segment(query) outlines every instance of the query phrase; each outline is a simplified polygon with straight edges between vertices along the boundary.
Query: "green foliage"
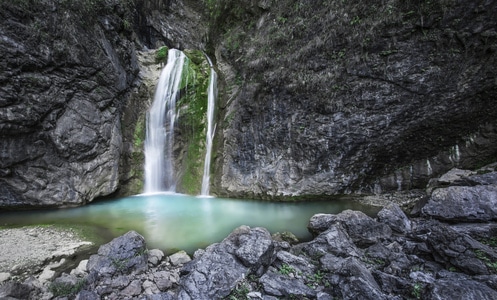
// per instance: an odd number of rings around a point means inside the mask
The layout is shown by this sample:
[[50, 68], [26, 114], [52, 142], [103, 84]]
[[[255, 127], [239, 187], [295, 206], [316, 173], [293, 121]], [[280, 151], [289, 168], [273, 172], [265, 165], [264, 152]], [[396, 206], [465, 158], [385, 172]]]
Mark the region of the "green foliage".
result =
[[280, 16], [279, 17], [278, 15], [277, 20], [280, 24], [285, 24], [287, 22], [288, 18]]
[[288, 275], [296, 272], [294, 268], [287, 264], [282, 264], [280, 268], [279, 269], [279, 273], [283, 275]]
[[135, 128], [133, 135], [133, 145], [135, 148], [135, 150], [143, 148], [143, 144], [145, 139], [145, 119], [143, 116], [138, 119]]
[[488, 238], [480, 239], [479, 241], [483, 244], [493, 247], [497, 247], [497, 237], [490, 237]]
[[181, 84], [180, 82], [181, 95], [177, 105], [180, 112], [178, 125], [181, 126], [182, 137], [187, 145], [186, 152], [186, 156], [182, 164], [182, 175], [180, 186], [181, 191], [191, 195], [200, 192], [201, 180], [203, 173], [203, 161], [204, 157], [206, 133], [207, 93], [209, 82], [210, 72], [210, 68], [204, 55], [200, 50], [184, 50], [187, 57], [183, 70]]
[[363, 261], [366, 263], [373, 265], [385, 265], [385, 261], [381, 259], [376, 258], [372, 258], [366, 255], [362, 260]]
[[129, 20], [125, 19], [124, 21], [123, 19], [123, 25], [125, 30], [131, 30], [131, 24]]
[[390, 50], [385, 50], [380, 52], [380, 55], [383, 56], [388, 56], [394, 54], [398, 52], [398, 50], [394, 49], [388, 49]]
[[210, 13], [210, 17], [213, 19], [215, 19], [219, 17], [220, 16], [220, 12], [219, 3], [221, 1], [215, 0], [203, 0], [204, 3], [207, 7]]
[[240, 282], [242, 283], [238, 283], [237, 285], [225, 299], [228, 300], [241, 300], [248, 299], [248, 297], [247, 296], [250, 291], [250, 288], [248, 284], [244, 282]]
[[49, 291], [53, 294], [54, 297], [60, 297], [65, 296], [76, 295], [83, 288], [87, 281], [83, 279], [79, 279], [74, 285], [69, 283], [65, 283], [55, 282], [51, 283], [49, 287]]
[[474, 250], [474, 251], [476, 258], [480, 259], [493, 273], [497, 273], [497, 261], [492, 261], [485, 252], [479, 249]]
[[316, 273], [307, 276], [308, 284], [306, 284], [310, 287], [316, 287], [319, 285], [324, 284], [323, 279], [324, 279], [324, 275], [319, 269]]
[[155, 56], [155, 62], [157, 63], [164, 64], [167, 62], [168, 50], [169, 50], [168, 47], [164, 46], [163, 46], [156, 51]]
[[418, 282], [413, 285], [411, 293], [414, 298], [417, 299], [421, 299], [422, 294], [424, 287], [425, 286], [421, 283]]
[[355, 25], [361, 23], [361, 18], [359, 16], [355, 16], [350, 22], [350, 25]]

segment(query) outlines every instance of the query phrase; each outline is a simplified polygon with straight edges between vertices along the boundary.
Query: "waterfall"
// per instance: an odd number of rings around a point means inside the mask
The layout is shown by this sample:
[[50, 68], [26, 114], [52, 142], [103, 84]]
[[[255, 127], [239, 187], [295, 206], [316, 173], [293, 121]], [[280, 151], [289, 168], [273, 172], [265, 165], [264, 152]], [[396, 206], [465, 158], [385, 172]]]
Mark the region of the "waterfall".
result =
[[217, 74], [214, 69], [213, 65], [210, 59], [206, 56], [209, 63], [210, 69], [210, 74], [208, 90], [207, 120], [206, 147], [206, 153], [204, 163], [204, 169], [203, 174], [201, 191], [201, 195], [205, 196], [209, 196], [210, 174], [210, 167], [212, 152], [212, 146], [215, 129], [214, 118], [215, 104], [217, 96]]
[[179, 95], [179, 91], [182, 74], [186, 56], [181, 51], [171, 48], [168, 52], [168, 58], [167, 63], [161, 73], [155, 94], [153, 103], [147, 115], [146, 137], [145, 144], [145, 193], [151, 193], [165, 191], [175, 192], [176, 180], [174, 175], [173, 158], [174, 129], [176, 118], [176, 102]]

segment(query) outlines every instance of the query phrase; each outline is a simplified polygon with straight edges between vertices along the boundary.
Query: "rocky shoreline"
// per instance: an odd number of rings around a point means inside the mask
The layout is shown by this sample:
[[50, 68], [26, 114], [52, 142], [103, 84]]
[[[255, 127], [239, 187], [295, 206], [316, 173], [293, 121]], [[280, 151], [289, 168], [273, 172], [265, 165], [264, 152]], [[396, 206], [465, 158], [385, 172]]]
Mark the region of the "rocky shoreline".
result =
[[0, 287], [0, 298], [7, 299], [267, 299], [497, 299], [497, 189], [497, 173], [494, 168], [480, 174], [455, 169], [431, 184], [432, 193], [415, 215], [408, 217], [400, 207], [392, 201], [379, 212], [376, 218], [372, 218], [359, 211], [346, 210], [338, 214], [316, 214], [309, 221], [308, 228], [314, 237], [310, 242], [296, 243], [289, 234], [271, 234], [264, 228], [239, 227], [221, 242], [196, 251], [191, 257], [183, 251], [167, 256], [158, 249], [148, 250], [144, 238], [136, 232], [129, 232], [100, 247], [98, 253], [81, 262], [78, 267], [44, 284], [39, 278], [31, 277], [23, 281], [7, 280]]
[[31, 276], [36, 275], [38, 280], [43, 283], [52, 279], [64, 270], [77, 266], [80, 260], [87, 258], [89, 254], [96, 252], [97, 243], [90, 238], [82, 234], [80, 230], [51, 225], [45, 226], [28, 226], [20, 228], [12, 228], [0, 229], [0, 283], [9, 280], [23, 280]]

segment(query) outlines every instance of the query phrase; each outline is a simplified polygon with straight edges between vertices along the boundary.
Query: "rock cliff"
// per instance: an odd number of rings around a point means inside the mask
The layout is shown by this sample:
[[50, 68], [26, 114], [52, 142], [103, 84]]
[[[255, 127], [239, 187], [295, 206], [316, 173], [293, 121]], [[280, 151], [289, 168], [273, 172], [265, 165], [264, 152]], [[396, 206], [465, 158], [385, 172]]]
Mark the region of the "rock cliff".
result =
[[468, 168], [482, 165], [495, 159], [497, 137], [495, 101], [497, 92], [496, 71], [497, 58], [496, 3], [491, 1], [385, 1], [378, 3], [350, 1], [244, 1], [244, 5], [235, 5], [234, 1], [224, 0], [211, 7], [215, 15], [210, 47], [217, 55], [218, 64], [226, 79], [222, 118], [223, 139], [216, 164], [217, 192], [223, 195], [268, 198], [291, 195], [326, 195], [355, 192], [376, 192], [423, 187], [430, 178], [456, 166]]
[[96, 5], [94, 1], [23, 1], [1, 1], [0, 18], [1, 87], [0, 92], [0, 206], [63, 206], [84, 204], [99, 196], [110, 194], [117, 189], [119, 181], [118, 165], [122, 151], [122, 140], [120, 116], [126, 96], [138, 72], [138, 68], [133, 44], [129, 39], [132, 33], [130, 26], [130, 6], [118, 5], [118, 1], [100, 1], [102, 5]]
[[[65, 206], [80, 205], [120, 190], [121, 195], [140, 192], [142, 158], [139, 137], [143, 130], [144, 113], [149, 104], [152, 85], [140, 71], [137, 52], [163, 46], [204, 50], [214, 61], [221, 79], [212, 192], [222, 196], [274, 199], [290, 196], [322, 196], [346, 193], [368, 193], [424, 187], [428, 180], [454, 167], [478, 167], [495, 160], [497, 152], [496, 96], [497, 4], [491, 1], [450, 0], [405, 2], [392, 0], [372, 4], [356, 1], [294, 1], [246, 0], [242, 1], [144, 0], [42, 0], [0, 1], [0, 207]], [[178, 172], [184, 174], [187, 147], [183, 145], [176, 150], [184, 156], [178, 159]], [[189, 182], [181, 182], [182, 192], [192, 190]]]
[[121, 188], [122, 193], [139, 193], [142, 164], [138, 140], [143, 129], [145, 113], [155, 86], [150, 80], [153, 75], [145, 74], [138, 57], [138, 50], [143, 51], [163, 45], [200, 48], [203, 30], [195, 30], [201, 15], [177, 1], [153, 1], [82, 0], [78, 1], [52, 0], [35, 1], [31, 0], [9, 1], [1, 0], [0, 9], [0, 208], [25, 208], [43, 206], [71, 206], [85, 204], [98, 197], [109, 195]]

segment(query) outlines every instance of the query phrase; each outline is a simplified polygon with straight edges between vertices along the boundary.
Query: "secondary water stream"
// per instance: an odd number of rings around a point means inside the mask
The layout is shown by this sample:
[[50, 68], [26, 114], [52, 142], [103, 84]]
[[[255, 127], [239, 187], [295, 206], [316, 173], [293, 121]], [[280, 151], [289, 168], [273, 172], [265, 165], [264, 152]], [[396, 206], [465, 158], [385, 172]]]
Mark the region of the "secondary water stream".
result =
[[182, 249], [191, 253], [212, 243], [219, 242], [229, 234], [232, 230], [241, 225], [266, 227], [271, 233], [287, 231], [294, 233], [299, 239], [305, 240], [311, 237], [307, 230], [307, 225], [311, 216], [317, 213], [338, 213], [346, 209], [357, 209], [371, 215], [376, 213], [377, 209], [365, 206], [349, 200], [307, 202], [272, 202], [217, 198], [211, 197], [198, 197], [168, 193], [141, 195], [118, 199], [96, 202], [83, 207], [51, 210], [33, 211], [0, 212], [0, 225], [17, 226], [40, 224], [61, 224], [94, 226], [104, 229], [102, 233], [110, 233], [106, 240], [120, 235], [130, 230], [134, 230], [145, 236], [149, 249], [156, 248], [164, 250], [168, 253], [175, 250]]
[[210, 165], [212, 153], [213, 140], [215, 131], [215, 121], [214, 119], [215, 105], [217, 97], [217, 74], [214, 69], [213, 65], [210, 59], [206, 56], [208, 60], [210, 68], [210, 76], [208, 89], [207, 93], [208, 95], [207, 116], [206, 149], [206, 153], [204, 161], [204, 168], [201, 191], [201, 195], [207, 196], [209, 195], [210, 177]]

